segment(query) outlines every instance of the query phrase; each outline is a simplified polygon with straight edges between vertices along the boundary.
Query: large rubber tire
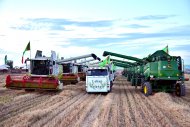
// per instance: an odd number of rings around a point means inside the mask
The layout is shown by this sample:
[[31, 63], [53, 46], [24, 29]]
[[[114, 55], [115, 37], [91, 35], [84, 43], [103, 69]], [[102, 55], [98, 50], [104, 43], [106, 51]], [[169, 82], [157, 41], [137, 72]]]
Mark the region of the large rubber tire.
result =
[[111, 92], [112, 91], [113, 83], [114, 82], [110, 82], [110, 91], [108, 92]]
[[134, 86], [135, 86], [135, 82], [136, 82], [135, 78], [132, 78], [131, 81], [131, 85]]
[[185, 96], [186, 92], [185, 84], [177, 83], [179, 84], [176, 84], [175, 88], [175, 92], [177, 96]]
[[130, 78], [128, 74], [127, 77], [127, 81], [130, 81]]
[[145, 82], [143, 85], [143, 92], [145, 96], [148, 96], [152, 94], [152, 87], [150, 83], [149, 82]]
[[128, 75], [128, 81], [131, 82], [131, 75]]
[[141, 87], [141, 91], [143, 94], [143, 87], [145, 82], [143, 78], [141, 78], [141, 85], [140, 83]]

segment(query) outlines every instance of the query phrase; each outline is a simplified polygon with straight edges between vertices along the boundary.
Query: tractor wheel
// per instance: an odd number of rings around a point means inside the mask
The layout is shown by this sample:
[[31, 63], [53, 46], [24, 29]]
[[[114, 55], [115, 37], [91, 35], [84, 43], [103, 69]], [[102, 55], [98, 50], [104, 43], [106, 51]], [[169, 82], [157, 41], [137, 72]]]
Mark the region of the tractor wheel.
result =
[[136, 82], [135, 78], [132, 78], [131, 81], [132, 86], [135, 86], [135, 80]]
[[112, 90], [113, 82], [110, 82], [110, 91], [109, 92], [113, 91]]
[[143, 85], [143, 92], [145, 96], [148, 96], [152, 94], [152, 87], [150, 83], [149, 82], [145, 82]]
[[175, 92], [177, 96], [185, 96], [186, 91], [185, 86], [185, 84], [177, 83], [175, 87]]
[[127, 81], [130, 81], [130, 78], [128, 74], [127, 77]]
[[128, 81], [131, 82], [131, 75], [128, 75]]
[[140, 83], [141, 87], [141, 91], [143, 94], [143, 87], [145, 82], [143, 78], [139, 79], [142, 81]]

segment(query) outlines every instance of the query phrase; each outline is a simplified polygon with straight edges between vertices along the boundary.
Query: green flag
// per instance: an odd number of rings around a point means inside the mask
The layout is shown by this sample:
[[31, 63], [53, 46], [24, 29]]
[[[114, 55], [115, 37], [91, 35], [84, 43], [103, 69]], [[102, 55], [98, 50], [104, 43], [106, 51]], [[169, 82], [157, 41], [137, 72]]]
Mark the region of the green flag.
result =
[[169, 53], [168, 44], [166, 47], [161, 50], [165, 51], [168, 55]]
[[30, 40], [26, 47], [23, 53], [24, 56], [25, 52], [30, 50]]
[[107, 58], [100, 63], [99, 64], [100, 67], [103, 67], [110, 63], [110, 56], [107, 57]]
[[22, 63], [23, 63], [24, 57], [25, 52], [30, 50], [30, 41], [29, 41], [23, 53], [22, 59]]

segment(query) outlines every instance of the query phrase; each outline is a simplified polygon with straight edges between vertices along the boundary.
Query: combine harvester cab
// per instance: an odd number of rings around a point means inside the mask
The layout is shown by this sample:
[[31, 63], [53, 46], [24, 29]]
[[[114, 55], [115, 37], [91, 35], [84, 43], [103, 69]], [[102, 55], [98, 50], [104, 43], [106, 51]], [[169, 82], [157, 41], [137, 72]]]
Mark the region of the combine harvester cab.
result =
[[93, 54], [81, 55], [83, 56], [74, 57], [57, 61], [57, 63], [63, 66], [62, 75], [61, 77], [60, 75], [60, 79], [65, 85], [65, 83], [69, 84], [72, 83], [70, 84], [75, 84], [79, 82], [81, 80], [85, 80], [84, 76], [86, 75], [86, 71], [85, 66], [83, 66], [75, 61], [82, 59], [85, 59], [89, 57], [93, 57], [93, 60], [99, 60], [99, 56], [98, 58], [95, 54], [91, 53]]
[[55, 61], [56, 55], [54, 51], [52, 51], [52, 56], [50, 57], [42, 57], [42, 53], [41, 51], [37, 51], [36, 56], [34, 59], [29, 59], [25, 61], [30, 61], [30, 67], [29, 74], [9, 75], [6, 78], [6, 88], [15, 89], [25, 89], [26, 91], [38, 89], [49, 90], [59, 90], [63, 89], [63, 84], [59, 81], [58, 76], [58, 66]]
[[107, 66], [108, 67], [103, 67], [96, 66], [92, 67], [89, 67], [87, 72], [86, 79], [86, 91], [89, 93], [99, 93], [99, 92], [103, 93], [107, 93], [111, 91], [113, 83], [111, 79], [110, 70], [111, 69]]
[[61, 79], [59, 80], [65, 84], [75, 84], [79, 82], [80, 80], [80, 78], [78, 76], [78, 66], [76, 64], [69, 62], [67, 63], [61, 63], [62, 67], [62, 73], [59, 79]]
[[87, 66], [79, 64], [78, 66], [77, 64], [78, 68], [78, 75], [80, 79], [80, 81], [86, 81], [86, 74]]

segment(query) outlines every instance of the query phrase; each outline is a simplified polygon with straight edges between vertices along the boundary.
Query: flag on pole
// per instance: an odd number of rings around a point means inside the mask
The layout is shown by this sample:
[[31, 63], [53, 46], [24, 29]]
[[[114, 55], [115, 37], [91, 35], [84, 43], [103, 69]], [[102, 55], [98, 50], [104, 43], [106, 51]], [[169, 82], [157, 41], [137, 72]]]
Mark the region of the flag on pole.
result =
[[165, 51], [168, 55], [169, 53], [168, 44], [166, 47], [161, 50]]
[[107, 57], [107, 58], [100, 63], [99, 64], [100, 67], [103, 67], [107, 65], [108, 64], [110, 64], [110, 56]]
[[30, 50], [30, 41], [29, 41], [23, 53], [22, 58], [22, 64], [24, 60], [24, 56], [25, 52]]

